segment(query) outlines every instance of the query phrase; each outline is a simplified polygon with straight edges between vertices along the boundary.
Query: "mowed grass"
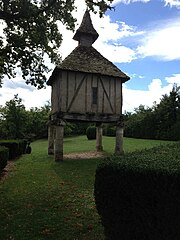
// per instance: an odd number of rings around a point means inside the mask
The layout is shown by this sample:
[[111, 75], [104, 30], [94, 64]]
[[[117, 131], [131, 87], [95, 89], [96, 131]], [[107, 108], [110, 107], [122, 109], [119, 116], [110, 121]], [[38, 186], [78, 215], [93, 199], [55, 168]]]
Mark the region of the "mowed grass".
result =
[[[93, 192], [95, 173], [96, 167], [100, 159], [69, 159], [63, 162], [55, 163], [52, 156], [47, 156], [47, 140], [40, 140], [32, 143], [32, 154], [26, 155], [15, 161], [13, 166], [10, 171], [7, 178], [0, 180], [0, 239], [5, 240], [43, 240], [47, 239], [64, 240], [99, 240], [104, 239], [103, 229], [101, 225], [100, 220], [95, 207]], [[64, 139], [64, 153], [95, 151], [95, 141], [88, 141], [84, 136], [69, 138]], [[162, 141], [131, 139], [124, 138], [124, 147], [126, 152], [138, 149], [148, 148], [162, 144], [167, 144], [168, 142]], [[112, 154], [114, 150], [115, 138], [103, 137], [103, 143], [105, 154]]]
[[[95, 140], [92, 140], [88, 141], [86, 137], [87, 136], [80, 136], [70, 138], [72, 137], [66, 138], [64, 140], [64, 152], [66, 153], [79, 152], [84, 152], [95, 151], [95, 147], [96, 143]], [[154, 140], [140, 139], [128, 138], [124, 138], [124, 148], [125, 152], [131, 152], [137, 150], [148, 148], [151, 148], [158, 145], [171, 143], [171, 141]], [[103, 146], [104, 152], [108, 154], [112, 154], [114, 153], [115, 145], [115, 137], [107, 137], [103, 136]]]

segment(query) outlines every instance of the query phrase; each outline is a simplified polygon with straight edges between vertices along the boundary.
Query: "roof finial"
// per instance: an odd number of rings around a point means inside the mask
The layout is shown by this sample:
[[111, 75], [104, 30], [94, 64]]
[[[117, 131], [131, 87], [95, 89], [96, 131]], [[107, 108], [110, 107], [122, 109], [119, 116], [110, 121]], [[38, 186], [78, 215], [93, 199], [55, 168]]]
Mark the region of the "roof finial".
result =
[[77, 30], [73, 38], [75, 40], [79, 42], [79, 45], [88, 46], [90, 46], [95, 42], [99, 35], [95, 29], [94, 29], [88, 9], [86, 9], [80, 26]]

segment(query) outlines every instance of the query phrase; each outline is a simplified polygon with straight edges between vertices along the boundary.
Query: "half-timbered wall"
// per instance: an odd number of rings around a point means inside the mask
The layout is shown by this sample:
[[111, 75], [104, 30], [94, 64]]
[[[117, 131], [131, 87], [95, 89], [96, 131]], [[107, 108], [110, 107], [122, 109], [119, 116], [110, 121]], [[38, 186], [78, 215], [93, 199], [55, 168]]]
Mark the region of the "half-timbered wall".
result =
[[88, 113], [117, 115], [121, 114], [122, 96], [122, 87], [121, 80], [118, 78], [93, 74], [78, 72], [66, 71], [62, 71], [57, 77], [54, 81], [52, 85], [52, 109], [53, 113], [57, 112], [70, 113], [87, 114]]

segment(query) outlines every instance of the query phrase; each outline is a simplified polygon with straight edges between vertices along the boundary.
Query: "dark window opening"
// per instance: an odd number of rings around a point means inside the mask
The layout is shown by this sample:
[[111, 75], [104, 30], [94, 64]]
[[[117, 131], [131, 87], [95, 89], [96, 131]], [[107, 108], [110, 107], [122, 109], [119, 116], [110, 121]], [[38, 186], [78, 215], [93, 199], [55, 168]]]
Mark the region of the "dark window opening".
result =
[[98, 91], [97, 87], [92, 87], [92, 104], [97, 104], [97, 96], [98, 92], [97, 89]]

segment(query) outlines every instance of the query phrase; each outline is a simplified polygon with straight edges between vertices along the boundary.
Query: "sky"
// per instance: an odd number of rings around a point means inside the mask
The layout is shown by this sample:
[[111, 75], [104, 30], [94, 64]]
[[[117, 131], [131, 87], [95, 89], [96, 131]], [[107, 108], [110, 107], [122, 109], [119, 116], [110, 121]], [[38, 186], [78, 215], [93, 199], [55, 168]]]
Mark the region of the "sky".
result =
[[[127, 82], [123, 84], [123, 112], [132, 112], [142, 104], [147, 107], [152, 107], [154, 102], [159, 103], [162, 95], [167, 94], [172, 90], [173, 84], [180, 85], [180, 0], [114, 0], [112, 6], [115, 8], [107, 11], [103, 18], [99, 18], [99, 15], [91, 13], [91, 16], [94, 27], [99, 34], [99, 37], [93, 45], [101, 54], [116, 65], [120, 69], [128, 75], [131, 79]], [[51, 87], [47, 86], [45, 89], [37, 90], [35, 87], [25, 84], [18, 69], [16, 79], [9, 79], [5, 76], [3, 86], [0, 90], [0, 105], [5, 105], [5, 102], [11, 100], [16, 93], [22, 100], [27, 109], [34, 107], [43, 107], [51, 98]], [[63, 34], [63, 41], [59, 50], [63, 60], [76, 47], [78, 43], [72, 39], [74, 33], [66, 29], [62, 23], [58, 22], [59, 31]], [[76, 0], [77, 11], [73, 13], [77, 20], [76, 29], [78, 28], [86, 8], [84, 1]], [[55, 66], [47, 60], [47, 64], [53, 70]], [[48, 76], [52, 74], [52, 70]]]

